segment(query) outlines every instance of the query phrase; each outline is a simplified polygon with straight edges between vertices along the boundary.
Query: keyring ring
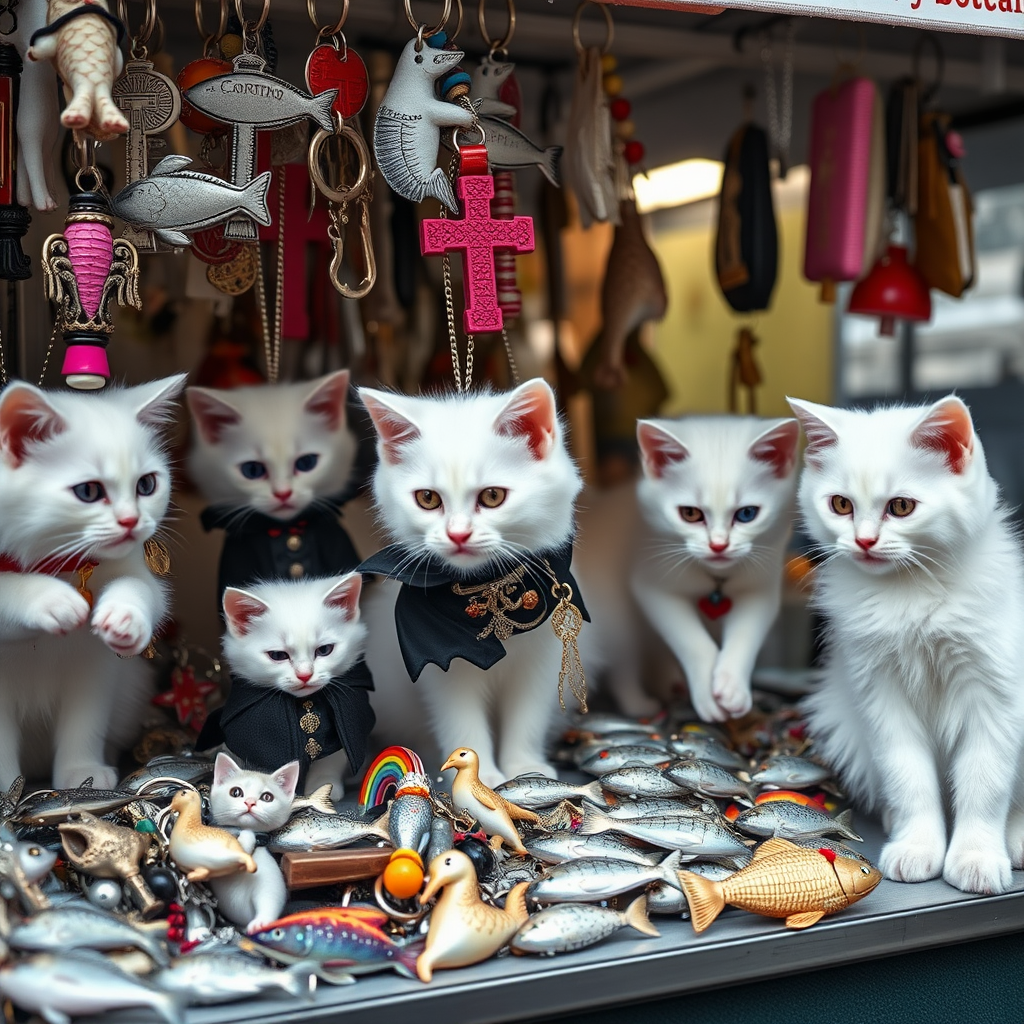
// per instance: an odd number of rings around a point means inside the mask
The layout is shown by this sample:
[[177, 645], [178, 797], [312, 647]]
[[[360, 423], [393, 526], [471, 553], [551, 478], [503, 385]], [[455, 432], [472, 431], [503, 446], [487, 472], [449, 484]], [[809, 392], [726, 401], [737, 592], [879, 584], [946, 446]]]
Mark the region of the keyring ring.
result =
[[506, 51], [515, 31], [516, 21], [516, 13], [514, 0], [506, 0], [507, 16], [507, 25], [505, 34], [500, 40], [491, 38], [488, 33], [486, 25], [486, 0], [478, 0], [477, 20], [480, 33], [483, 40], [492, 54], [498, 51]]
[[378, 904], [390, 917], [404, 924], [413, 923], [422, 919], [431, 908], [425, 906], [418, 912], [412, 913], [401, 911], [391, 905], [384, 895], [383, 884], [383, 873], [377, 877], [374, 886], [374, 893]]
[[[460, 154], [462, 146], [475, 145], [484, 145], [486, 140], [486, 133], [482, 124], [478, 121], [468, 128], [457, 128], [453, 129], [452, 138], [452, 146], [456, 154]], [[480, 135], [480, 139], [477, 143], [463, 142], [460, 144], [459, 138], [460, 134], [474, 130], [478, 131]]]
[[214, 47], [218, 45], [226, 32], [228, 17], [228, 7], [227, 0], [220, 0], [219, 7], [219, 20], [216, 32], [207, 35], [204, 27], [202, 11], [202, 0], [195, 0], [194, 10], [197, 29], [200, 36], [204, 41], [204, 56], [208, 56]]
[[243, 7], [243, 0], [234, 0], [234, 8], [239, 21], [243, 29], [243, 33], [247, 30], [254, 35], [258, 34], [262, 30], [268, 19], [270, 8], [270, 0], [263, 0], [262, 10], [258, 20], [255, 23], [247, 21], [244, 16]]
[[147, 44], [151, 38], [157, 22], [156, 5], [155, 0], [146, 0], [146, 10], [144, 20], [137, 34], [131, 34], [127, 0], [117, 0], [118, 15], [131, 41], [130, 53], [134, 59], [146, 59], [147, 53]]
[[[581, 40], [580, 29], [583, 14], [587, 6], [594, 0], [582, 0], [574, 15], [572, 26], [574, 44], [578, 54], [584, 53], [584, 47]], [[610, 52], [614, 37], [614, 26], [611, 13], [606, 4], [595, 4], [603, 14], [606, 25], [606, 37], [600, 52], [605, 55]]]
[[[361, 134], [352, 127], [340, 122], [336, 131], [318, 130], [313, 137], [308, 151], [307, 164], [309, 175], [319, 192], [329, 201], [338, 205], [354, 201], [367, 187], [370, 170], [370, 160], [368, 147]], [[321, 170], [320, 163], [320, 152], [325, 142], [336, 137], [343, 138], [353, 145], [357, 152], [359, 168], [356, 180], [351, 186], [333, 186], [328, 183]]]
[[424, 39], [430, 38], [442, 31], [451, 14], [452, 0], [444, 0], [441, 18], [434, 28], [428, 28], [422, 23], [415, 19], [412, 12], [412, 0], [404, 0], [405, 13], [411, 27], [418, 32], [419, 38]]
[[347, 19], [349, 8], [349, 0], [343, 0], [341, 14], [334, 26], [326, 27], [320, 26], [316, 11], [316, 0], [307, 0], [307, 13], [313, 25], [317, 30], [317, 42], [327, 37], [334, 37], [341, 34], [343, 26]]

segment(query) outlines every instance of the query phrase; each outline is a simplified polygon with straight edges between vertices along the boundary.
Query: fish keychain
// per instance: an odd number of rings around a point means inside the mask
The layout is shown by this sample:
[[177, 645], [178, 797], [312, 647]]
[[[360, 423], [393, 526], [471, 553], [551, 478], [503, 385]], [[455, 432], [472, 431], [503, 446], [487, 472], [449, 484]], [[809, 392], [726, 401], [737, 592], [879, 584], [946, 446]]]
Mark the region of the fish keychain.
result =
[[[283, 127], [307, 119], [315, 121], [323, 130], [333, 131], [333, 106], [339, 90], [330, 88], [316, 97], [306, 93], [287, 82], [266, 73], [266, 60], [258, 53], [259, 35], [269, 16], [270, 0], [265, 0], [258, 20], [252, 23], [244, 18], [240, 0], [236, 0], [236, 12], [243, 27], [243, 49], [234, 59], [231, 72], [198, 83], [187, 90], [184, 97], [199, 113], [232, 126], [232, 183], [237, 190], [245, 191], [256, 177], [256, 131]], [[257, 229], [252, 217], [235, 215], [229, 220], [224, 231], [225, 238], [252, 241], [257, 240]]]
[[[331, 223], [327, 233], [334, 250], [328, 273], [332, 283], [338, 292], [347, 298], [359, 300], [368, 294], [376, 281], [376, 267], [370, 230], [371, 173], [368, 147], [357, 127], [357, 117], [365, 104], [369, 91], [369, 79], [365, 64], [356, 52], [348, 47], [342, 30], [348, 11], [349, 1], [344, 0], [342, 14], [333, 26], [320, 26], [316, 17], [315, 0], [307, 0], [308, 13], [317, 31], [317, 44], [307, 60], [305, 78], [311, 93], [318, 95], [333, 87], [337, 90], [333, 107], [335, 122], [333, 130], [328, 131], [321, 127], [314, 135], [308, 150], [308, 168], [310, 179], [328, 202]], [[321, 170], [321, 152], [332, 141], [349, 143], [356, 156], [356, 179], [352, 185], [330, 182]], [[350, 219], [348, 209], [353, 202], [359, 207], [357, 216], [362, 252], [363, 278], [353, 286], [344, 280], [345, 231]], [[330, 43], [322, 42], [326, 37], [332, 39]]]

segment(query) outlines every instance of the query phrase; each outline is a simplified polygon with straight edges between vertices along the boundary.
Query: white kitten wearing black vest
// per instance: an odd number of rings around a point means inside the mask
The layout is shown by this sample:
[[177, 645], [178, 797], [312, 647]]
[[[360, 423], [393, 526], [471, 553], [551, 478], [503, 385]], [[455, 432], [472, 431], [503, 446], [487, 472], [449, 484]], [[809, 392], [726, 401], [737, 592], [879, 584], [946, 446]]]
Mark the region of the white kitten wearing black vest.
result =
[[105, 747], [122, 748], [133, 741], [149, 695], [149, 667], [139, 656], [168, 612], [167, 585], [148, 571], [143, 546], [156, 533], [168, 508], [171, 480], [161, 429], [172, 419], [186, 377], [182, 375], [136, 387], [111, 387], [101, 393], [47, 391], [16, 381], [0, 393], [0, 787], [6, 788], [18, 774], [51, 775], [57, 787], [77, 786], [90, 776], [97, 787], [113, 787], [118, 773], [105, 763]]
[[361, 571], [392, 577], [365, 600], [364, 614], [369, 627], [368, 659], [378, 692], [374, 704], [382, 734], [393, 741], [409, 743], [427, 721], [440, 758], [458, 746], [471, 746], [480, 756], [480, 779], [491, 785], [529, 770], [551, 774], [545, 747], [558, 710], [557, 689], [563, 648], [550, 623], [553, 578], [573, 587], [575, 604], [581, 599], [569, 572], [574, 526], [574, 502], [582, 481], [567, 448], [550, 386], [538, 378], [507, 393], [478, 392], [418, 398], [360, 388], [377, 431], [379, 463], [372, 483], [377, 513], [395, 544], [362, 563]]

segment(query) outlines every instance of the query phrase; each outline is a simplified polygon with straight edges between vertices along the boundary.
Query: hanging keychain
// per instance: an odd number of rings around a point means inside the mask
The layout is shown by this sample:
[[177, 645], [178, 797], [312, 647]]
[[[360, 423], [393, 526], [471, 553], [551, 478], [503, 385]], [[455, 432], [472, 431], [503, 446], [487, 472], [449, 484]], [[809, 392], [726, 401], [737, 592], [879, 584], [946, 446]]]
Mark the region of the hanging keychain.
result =
[[[113, 98], [128, 120], [126, 148], [126, 182], [130, 184], [146, 177], [148, 173], [148, 137], [169, 129], [178, 119], [181, 107], [180, 94], [174, 81], [156, 71], [153, 61], [149, 59], [148, 45], [157, 23], [156, 0], [146, 0], [146, 13], [142, 26], [132, 37], [130, 56], [120, 77], [113, 85]], [[122, 236], [140, 252], [149, 253], [173, 248], [165, 243], [158, 243], [152, 231], [141, 230], [127, 223]], [[119, 0], [119, 14], [126, 27], [130, 25], [126, 0]]]
[[[12, 282], [29, 278], [31, 274], [31, 262], [22, 249], [21, 240], [28, 230], [30, 218], [27, 208], [18, 203], [15, 175], [18, 163], [16, 123], [18, 114], [20, 78], [23, 66], [16, 46], [4, 40], [17, 31], [17, 0], [10, 0], [4, 5], [0, 5], [0, 70], [0, 278]], [[13, 289], [8, 291], [9, 302], [14, 296]], [[11, 316], [8, 324], [13, 324], [14, 320]]]
[[[365, 104], [369, 91], [369, 79], [365, 63], [348, 45], [342, 30], [348, 13], [349, 0], [344, 0], [341, 16], [333, 26], [319, 26], [314, 0], [307, 0], [307, 12], [317, 32], [317, 44], [307, 60], [305, 81], [313, 94], [319, 94], [332, 87], [338, 90], [333, 106], [335, 122], [334, 131], [317, 130], [310, 144], [307, 163], [309, 175], [317, 190], [328, 202], [331, 225], [328, 230], [333, 252], [329, 273], [332, 284], [341, 295], [353, 299], [361, 299], [369, 293], [376, 280], [376, 268], [370, 231], [371, 173], [368, 147], [358, 128], [358, 115]], [[352, 286], [344, 280], [345, 235], [350, 219], [348, 208], [354, 202], [358, 207], [357, 219], [362, 252], [363, 278]], [[346, 142], [353, 147], [357, 163], [356, 179], [350, 187], [342, 183], [344, 159], [337, 160], [337, 180], [334, 185], [322, 171], [322, 150], [333, 142], [338, 147]]]

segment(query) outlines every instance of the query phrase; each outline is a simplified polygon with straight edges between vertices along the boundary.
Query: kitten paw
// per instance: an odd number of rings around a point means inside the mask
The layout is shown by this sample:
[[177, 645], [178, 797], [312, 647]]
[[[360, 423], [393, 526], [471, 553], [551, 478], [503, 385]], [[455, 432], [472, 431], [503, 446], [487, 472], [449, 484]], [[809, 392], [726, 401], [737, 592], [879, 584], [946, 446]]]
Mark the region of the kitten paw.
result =
[[738, 718], [748, 713], [752, 706], [752, 700], [749, 679], [729, 669], [717, 668], [712, 679], [712, 695], [717, 706], [729, 717]]
[[61, 581], [54, 580], [55, 585], [44, 598], [30, 601], [24, 609], [24, 622], [26, 627], [55, 635], [64, 635], [81, 627], [88, 619], [90, 608], [84, 597], [71, 587]]
[[990, 895], [996, 895], [1007, 891], [1012, 882], [1010, 858], [1002, 851], [992, 850], [981, 850], [969, 849], [951, 849], [945, 859], [943, 870], [944, 880], [961, 891]]
[[1010, 816], [1007, 827], [1007, 845], [1012, 866], [1015, 870], [1024, 868], [1024, 812], [1013, 811]]
[[110, 790], [116, 788], [118, 781], [118, 774], [115, 768], [101, 764], [85, 762], [54, 769], [53, 782], [56, 789], [70, 789], [80, 787], [84, 781], [92, 777], [92, 788]]
[[533, 762], [515, 762], [504, 764], [502, 771], [504, 777], [503, 781], [527, 774], [539, 774], [549, 778], [557, 778], [556, 770], [549, 764], [539, 761]]
[[699, 718], [706, 722], [723, 722], [727, 719], [728, 715], [717, 703], [712, 693], [711, 687], [696, 687], [691, 685], [689, 689], [691, 703]]
[[883, 848], [879, 860], [879, 866], [885, 877], [901, 882], [919, 882], [938, 877], [942, 871], [944, 852], [944, 842], [932, 838], [918, 837], [889, 841]]
[[92, 632], [117, 654], [126, 657], [138, 655], [147, 647], [152, 636], [152, 625], [147, 616], [141, 610], [128, 605], [106, 604], [101, 602], [92, 618]]

